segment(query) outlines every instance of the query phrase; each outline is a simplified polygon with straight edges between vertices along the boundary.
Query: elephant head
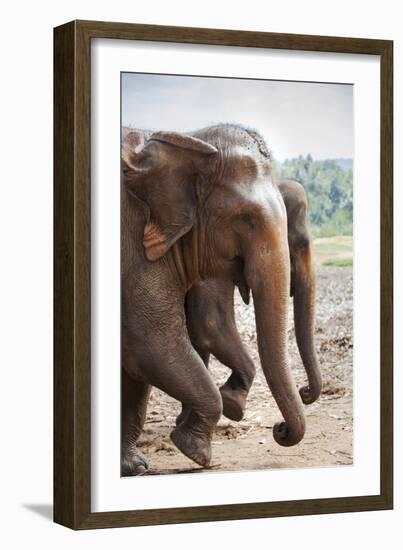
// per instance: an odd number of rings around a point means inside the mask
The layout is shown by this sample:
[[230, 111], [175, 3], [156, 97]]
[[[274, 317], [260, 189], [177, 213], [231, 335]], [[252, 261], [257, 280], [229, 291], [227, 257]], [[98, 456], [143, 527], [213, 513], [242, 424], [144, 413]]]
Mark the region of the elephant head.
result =
[[259, 353], [263, 370], [271, 391], [285, 420], [275, 425], [273, 431], [274, 439], [282, 446], [296, 445], [305, 433], [305, 422], [301, 399], [295, 386], [288, 361], [287, 340], [288, 302], [290, 283], [290, 264], [287, 237], [287, 217], [283, 201], [277, 187], [271, 182], [271, 165], [262, 140], [259, 144], [246, 129], [238, 126], [221, 125], [188, 135], [171, 132], [156, 132], [138, 146], [133, 147], [134, 136], [125, 136], [122, 156], [124, 181], [127, 191], [145, 204], [147, 213], [143, 236], [145, 259], [150, 262], [167, 261], [176, 271], [186, 290], [196, 281], [210, 277], [223, 277], [251, 289], [254, 302]]

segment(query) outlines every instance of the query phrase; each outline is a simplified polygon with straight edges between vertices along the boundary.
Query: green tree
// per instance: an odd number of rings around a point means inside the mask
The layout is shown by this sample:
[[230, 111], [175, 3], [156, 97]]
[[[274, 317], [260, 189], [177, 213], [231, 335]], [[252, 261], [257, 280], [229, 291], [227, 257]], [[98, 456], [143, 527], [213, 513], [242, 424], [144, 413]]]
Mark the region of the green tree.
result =
[[274, 169], [278, 178], [288, 178], [298, 180], [304, 187], [308, 196], [309, 208], [309, 216], [312, 234], [316, 237], [321, 236], [330, 236], [338, 234], [347, 235], [352, 234], [353, 214], [353, 174], [351, 169], [347, 170], [338, 164], [336, 160], [331, 159], [316, 161], [309, 155], [286, 160], [282, 163], [274, 162]]

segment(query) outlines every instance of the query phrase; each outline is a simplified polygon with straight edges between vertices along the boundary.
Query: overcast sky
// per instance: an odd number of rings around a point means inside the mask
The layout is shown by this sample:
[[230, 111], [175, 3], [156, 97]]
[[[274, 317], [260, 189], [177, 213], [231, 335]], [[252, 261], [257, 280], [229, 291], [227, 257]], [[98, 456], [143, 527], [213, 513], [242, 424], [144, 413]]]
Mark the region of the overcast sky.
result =
[[255, 80], [123, 73], [122, 78], [122, 124], [145, 129], [156, 130], [193, 131], [203, 127], [221, 122], [235, 122], [254, 128], [262, 133], [275, 158], [280, 160], [310, 153], [315, 159], [334, 158], [353, 158], [353, 89], [352, 85]]

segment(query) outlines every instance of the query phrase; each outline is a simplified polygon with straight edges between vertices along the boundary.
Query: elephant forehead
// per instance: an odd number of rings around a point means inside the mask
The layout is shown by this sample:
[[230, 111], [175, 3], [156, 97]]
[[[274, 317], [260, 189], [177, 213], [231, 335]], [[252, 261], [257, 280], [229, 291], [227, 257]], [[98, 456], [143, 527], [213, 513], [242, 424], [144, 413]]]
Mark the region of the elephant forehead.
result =
[[238, 181], [243, 181], [241, 180], [252, 182], [261, 177], [270, 174], [270, 163], [267, 159], [255, 154], [246, 148], [238, 146], [233, 148], [228, 152], [226, 160], [226, 173]]
[[281, 218], [285, 211], [285, 207], [278, 191], [272, 181], [271, 176], [256, 178], [252, 185], [245, 181], [240, 182], [237, 186], [238, 193], [246, 203], [257, 208], [256, 212], [265, 217], [271, 218], [280, 216]]

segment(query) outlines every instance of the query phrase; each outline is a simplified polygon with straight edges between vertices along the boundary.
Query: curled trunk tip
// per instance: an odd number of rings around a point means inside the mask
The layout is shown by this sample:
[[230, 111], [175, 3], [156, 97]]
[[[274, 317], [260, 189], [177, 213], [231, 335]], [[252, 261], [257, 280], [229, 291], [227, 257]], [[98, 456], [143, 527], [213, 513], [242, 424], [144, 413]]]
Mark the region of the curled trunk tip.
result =
[[273, 428], [273, 435], [274, 439], [278, 444], [282, 446], [287, 447], [293, 446], [297, 444], [303, 439], [305, 432], [305, 421], [304, 417], [300, 417], [294, 421], [292, 427], [285, 422], [286, 421], [276, 423]]
[[316, 380], [314, 384], [301, 387], [299, 391], [301, 398], [304, 404], [307, 405], [314, 403], [319, 397], [321, 393], [322, 386], [322, 382], [319, 375], [317, 375], [318, 379]]

